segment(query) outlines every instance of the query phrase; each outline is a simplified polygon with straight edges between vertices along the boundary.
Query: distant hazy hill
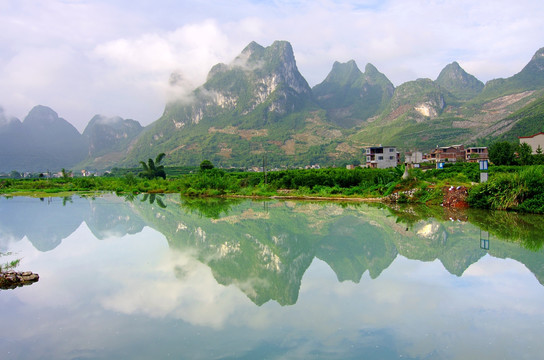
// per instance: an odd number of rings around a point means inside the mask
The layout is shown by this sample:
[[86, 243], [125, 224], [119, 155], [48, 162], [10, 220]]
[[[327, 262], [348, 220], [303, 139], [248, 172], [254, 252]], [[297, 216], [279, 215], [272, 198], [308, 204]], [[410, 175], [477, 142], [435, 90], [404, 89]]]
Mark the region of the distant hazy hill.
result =
[[104, 164], [111, 165], [122, 159], [130, 143], [143, 129], [139, 123], [133, 120], [124, 120], [120, 118], [109, 119], [97, 115], [89, 123], [82, 136], [66, 119], [59, 118], [57, 113], [48, 107], [39, 105], [33, 108], [22, 123], [19, 119], [8, 119], [0, 112], [0, 172], [8, 173], [13, 170], [21, 172], [31, 172], [60, 171], [63, 167], [67, 170], [93, 164], [98, 157], [102, 169]]
[[123, 119], [119, 117], [108, 118], [100, 115], [95, 115], [90, 121], [82, 134], [89, 142], [89, 156], [96, 157], [112, 151], [122, 151], [126, 149], [128, 145], [143, 129], [139, 122], [131, 119]]
[[45, 106], [35, 106], [21, 124], [17, 118], [0, 126], [0, 171], [7, 172], [12, 170], [27, 171], [57, 171], [64, 167], [68, 169], [83, 159], [86, 155], [86, 145], [78, 131], [64, 119], [58, 117], [57, 113]]
[[110, 118], [96, 114], [90, 121], [82, 134], [87, 143], [88, 149], [88, 154], [87, 159], [78, 165], [79, 168], [99, 169], [113, 166], [125, 157], [130, 147], [130, 144], [140, 135], [144, 128], [137, 121], [130, 119], [123, 119], [120, 117], [114, 117]]

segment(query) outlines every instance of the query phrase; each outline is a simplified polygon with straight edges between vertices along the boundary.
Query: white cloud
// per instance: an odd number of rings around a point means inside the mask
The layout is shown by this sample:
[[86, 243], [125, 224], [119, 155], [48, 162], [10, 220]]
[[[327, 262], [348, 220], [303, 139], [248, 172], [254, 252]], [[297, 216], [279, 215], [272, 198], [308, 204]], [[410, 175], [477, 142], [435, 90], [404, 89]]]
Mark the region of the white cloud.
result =
[[[202, 326], [208, 326], [218, 329], [223, 327], [227, 320], [238, 307], [251, 308], [251, 303], [236, 287], [226, 287], [218, 284], [207, 266], [195, 260], [189, 252], [181, 252], [173, 251], [162, 255], [157, 263], [152, 263], [137, 275], [133, 268], [128, 274], [122, 274], [119, 288], [113, 293], [100, 299], [100, 303], [107, 309], [133, 315], [142, 313], [152, 317], [164, 318], [171, 317], [184, 320], [192, 324]], [[177, 271], [183, 273], [182, 279], [175, 278], [172, 274]]]
[[178, 77], [178, 87], [181, 85], [185, 94], [204, 82], [209, 69], [215, 64], [226, 58], [232, 58], [236, 54], [228, 45], [228, 40], [214, 20], [207, 20], [202, 23], [188, 25], [169, 32], [146, 34], [140, 37], [132, 39], [119, 39], [98, 45], [93, 52], [93, 57], [105, 62], [109, 67], [111, 79], [117, 82], [126, 82], [126, 85], [144, 89], [151, 87], [152, 91], [162, 95], [162, 99], [166, 98], [171, 87], [168, 80], [171, 73], [175, 72]]
[[456, 60], [470, 73], [484, 81], [499, 77], [508, 77], [521, 70], [537, 49], [543, 46], [544, 30], [540, 23], [544, 13], [544, 3], [530, 0], [508, 1], [400, 0], [380, 1], [278, 1], [270, 2], [243, 0], [227, 3], [187, 1], [181, 2], [166, 0], [150, 4], [121, 1], [56, 1], [40, 2], [25, 0], [16, 2], [0, 0], [0, 102], [7, 114], [23, 118], [34, 104], [48, 105], [81, 130], [95, 114], [133, 118], [147, 125], [160, 116], [169, 95], [168, 78], [173, 71], [182, 75], [182, 94], [202, 83], [211, 66], [219, 62], [229, 63], [251, 40], [268, 47], [274, 40], [287, 40], [292, 43], [299, 69], [312, 86], [322, 81], [330, 70], [334, 61], [356, 60], [360, 68], [370, 61], [396, 85], [420, 77], [435, 79], [445, 65]]

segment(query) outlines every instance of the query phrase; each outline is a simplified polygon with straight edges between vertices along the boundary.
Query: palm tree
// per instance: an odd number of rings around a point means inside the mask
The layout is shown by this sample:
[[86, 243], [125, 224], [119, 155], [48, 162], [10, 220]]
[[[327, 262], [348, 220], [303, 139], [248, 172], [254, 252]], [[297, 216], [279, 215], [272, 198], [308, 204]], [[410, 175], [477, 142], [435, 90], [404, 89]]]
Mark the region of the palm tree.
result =
[[143, 171], [139, 173], [139, 176], [144, 178], [151, 179], [158, 177], [166, 178], [166, 174], [163, 165], [159, 165], [162, 160], [165, 156], [165, 153], [161, 153], [156, 157], [155, 161], [149, 157], [147, 165], [144, 161], [140, 161], [141, 166], [142, 164]]
[[149, 203], [152, 204], [156, 201], [158, 206], [162, 208], [166, 208], [166, 206], [162, 200], [161, 197], [165, 195], [163, 194], [156, 194], [154, 193], [150, 194], [146, 193], [141, 200], [141, 202], [145, 202], [149, 200]]

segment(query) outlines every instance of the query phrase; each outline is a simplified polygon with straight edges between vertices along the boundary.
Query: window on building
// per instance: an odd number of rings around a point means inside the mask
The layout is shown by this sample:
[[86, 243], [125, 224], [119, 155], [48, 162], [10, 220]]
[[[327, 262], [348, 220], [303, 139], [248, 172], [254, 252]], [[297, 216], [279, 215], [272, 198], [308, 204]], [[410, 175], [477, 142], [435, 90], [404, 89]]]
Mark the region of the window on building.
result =
[[383, 160], [383, 156], [378, 156], [378, 160]]

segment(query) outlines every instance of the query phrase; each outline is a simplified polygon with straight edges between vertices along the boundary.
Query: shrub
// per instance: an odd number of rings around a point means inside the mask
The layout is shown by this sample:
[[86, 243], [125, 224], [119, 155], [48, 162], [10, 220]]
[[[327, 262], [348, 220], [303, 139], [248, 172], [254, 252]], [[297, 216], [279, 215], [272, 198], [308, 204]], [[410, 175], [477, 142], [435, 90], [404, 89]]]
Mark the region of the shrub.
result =
[[136, 177], [131, 173], [127, 173], [124, 177], [124, 181], [126, 185], [130, 186], [134, 186], [136, 185], [138, 181]]
[[536, 213], [540, 213], [538, 214], [544, 213], [544, 194], [540, 194], [538, 195], [525, 201], [519, 205], [518, 210], [522, 211], [523, 212]]
[[89, 178], [83, 177], [81, 178], [75, 178], [73, 181], [74, 184], [77, 189], [90, 190], [88, 189], [94, 188], [94, 181]]

